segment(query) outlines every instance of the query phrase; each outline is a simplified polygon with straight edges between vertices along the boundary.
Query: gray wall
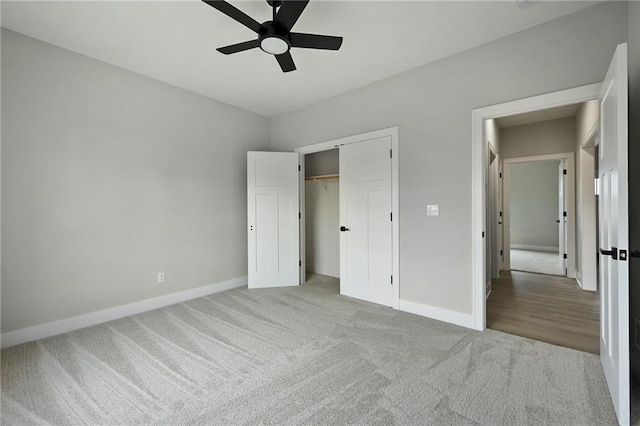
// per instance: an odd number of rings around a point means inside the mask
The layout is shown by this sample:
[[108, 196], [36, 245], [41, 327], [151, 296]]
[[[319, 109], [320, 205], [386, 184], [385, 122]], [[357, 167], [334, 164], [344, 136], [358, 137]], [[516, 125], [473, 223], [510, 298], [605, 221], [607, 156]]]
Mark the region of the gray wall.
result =
[[305, 177], [339, 174], [339, 152], [338, 148], [305, 155]]
[[558, 226], [555, 222], [558, 218], [558, 177], [560, 161], [539, 161], [510, 164], [510, 180], [509, 199], [511, 231], [510, 236], [512, 248], [516, 248], [520, 245], [531, 246], [540, 246], [550, 248], [559, 248], [559, 242]]
[[306, 271], [334, 277], [340, 277], [340, 253], [339, 228], [339, 181], [333, 180], [331, 181], [306, 181], [305, 190], [306, 211], [305, 218]]
[[533, 124], [502, 128], [500, 129], [501, 141], [501, 154], [503, 159], [572, 152], [576, 150], [576, 130], [574, 117], [542, 122]]
[[[246, 275], [246, 150], [269, 148], [267, 119], [77, 54], [2, 29], [2, 253], [2, 333], [13, 330]], [[156, 273], [166, 271], [168, 283], [158, 286]]]
[[[401, 299], [465, 313], [472, 312], [471, 227], [471, 111], [475, 108], [602, 81], [615, 47], [627, 38], [627, 4], [608, 2], [478, 47], [276, 118], [271, 120], [271, 140], [273, 150], [284, 150], [391, 126], [399, 125], [400, 239], [400, 261]], [[426, 217], [426, 204], [440, 204], [440, 217]]]
[[[640, 169], [635, 165], [640, 164], [640, 2], [629, 1], [628, 20], [629, 26], [628, 30], [629, 76], [629, 194], [629, 202], [630, 214], [629, 218], [630, 236], [630, 247], [640, 250]], [[636, 345], [635, 339], [636, 331], [635, 319], [640, 320], [640, 259], [636, 258], [630, 261], [630, 279], [631, 321], [630, 328], [632, 341], [630, 345], [631, 351], [631, 365], [636, 377], [640, 377], [640, 346]]]

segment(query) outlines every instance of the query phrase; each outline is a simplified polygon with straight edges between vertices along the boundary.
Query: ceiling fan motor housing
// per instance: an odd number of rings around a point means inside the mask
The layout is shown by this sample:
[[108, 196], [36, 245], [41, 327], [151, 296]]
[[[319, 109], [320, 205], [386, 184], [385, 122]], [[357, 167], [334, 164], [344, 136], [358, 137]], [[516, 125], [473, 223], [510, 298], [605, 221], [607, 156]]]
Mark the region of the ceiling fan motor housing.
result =
[[288, 34], [286, 31], [278, 29], [276, 24], [272, 20], [262, 23], [258, 36], [260, 43], [260, 48], [267, 53], [272, 54], [282, 54], [288, 52], [291, 47], [291, 43], [289, 39]]

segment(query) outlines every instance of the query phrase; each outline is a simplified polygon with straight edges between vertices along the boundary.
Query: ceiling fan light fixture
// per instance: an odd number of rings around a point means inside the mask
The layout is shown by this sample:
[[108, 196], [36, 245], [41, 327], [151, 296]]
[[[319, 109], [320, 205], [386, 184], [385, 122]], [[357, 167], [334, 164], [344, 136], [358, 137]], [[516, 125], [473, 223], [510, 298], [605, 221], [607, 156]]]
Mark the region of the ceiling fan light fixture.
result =
[[280, 55], [286, 53], [290, 48], [290, 44], [283, 38], [276, 36], [268, 36], [263, 38], [260, 42], [260, 46], [263, 51], [270, 54], [275, 55]]

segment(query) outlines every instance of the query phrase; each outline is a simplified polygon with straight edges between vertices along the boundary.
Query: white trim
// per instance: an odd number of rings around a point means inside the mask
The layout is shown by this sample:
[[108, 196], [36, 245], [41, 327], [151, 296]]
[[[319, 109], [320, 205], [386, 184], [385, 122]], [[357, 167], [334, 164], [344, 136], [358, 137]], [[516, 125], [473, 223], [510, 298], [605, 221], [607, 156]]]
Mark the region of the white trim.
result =
[[436, 307], [432, 306], [404, 300], [399, 300], [399, 310], [410, 313], [429, 318], [468, 328], [474, 328], [475, 322], [472, 314], [467, 314]]
[[485, 242], [482, 235], [485, 230], [485, 204], [484, 194], [486, 167], [485, 155], [484, 126], [485, 120], [527, 112], [583, 102], [593, 99], [598, 99], [598, 95], [601, 84], [598, 83], [579, 87], [476, 109], [472, 110], [472, 200], [472, 248], [473, 252], [472, 261], [472, 288], [474, 328], [478, 330], [484, 330], [486, 326], [485, 276]]
[[524, 244], [511, 244], [510, 247], [512, 249], [528, 250], [537, 251], [549, 252], [558, 253], [559, 251], [559, 247], [547, 246], [534, 245]]
[[307, 268], [306, 255], [306, 180], [305, 155], [299, 153], [299, 165], [300, 167], [298, 188], [299, 186], [299, 212], [300, 216], [299, 229], [299, 258], [300, 262], [299, 279], [299, 285], [303, 285], [306, 280], [306, 272]]
[[64, 319], [4, 333], [0, 337], [2, 348], [9, 347], [28, 342], [61, 334], [148, 311], [236, 288], [247, 286], [247, 276], [229, 280], [182, 291], [114, 307]]
[[578, 285], [581, 289], [585, 289], [583, 287], [582, 280], [582, 276], [580, 272], [577, 272], [576, 274], [576, 278], [575, 278]]
[[[325, 151], [336, 148], [343, 145], [389, 136], [392, 141], [392, 212], [393, 218], [392, 227], [393, 231], [392, 244], [392, 255], [393, 293], [392, 308], [399, 309], [400, 283], [400, 270], [399, 266], [400, 258], [400, 254], [399, 250], [400, 242], [399, 185], [399, 133], [398, 126], [387, 128], [341, 138], [297, 148], [293, 150], [302, 156], [317, 152]], [[301, 197], [300, 205], [302, 218], [304, 219], [305, 213], [304, 197]], [[304, 221], [301, 222], [301, 240], [304, 240]], [[302, 168], [304, 171], [304, 158], [301, 159]], [[305, 264], [305, 259], [301, 259], [304, 266]], [[300, 253], [304, 253], [304, 248], [302, 248]], [[300, 177], [304, 182], [304, 176]], [[300, 187], [304, 187], [303, 183]]]

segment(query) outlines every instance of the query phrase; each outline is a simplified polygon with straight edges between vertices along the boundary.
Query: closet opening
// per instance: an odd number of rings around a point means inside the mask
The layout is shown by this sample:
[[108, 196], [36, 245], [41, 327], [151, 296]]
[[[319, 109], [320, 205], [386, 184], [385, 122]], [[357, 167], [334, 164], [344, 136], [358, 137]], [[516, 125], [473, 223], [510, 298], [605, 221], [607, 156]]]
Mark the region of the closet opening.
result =
[[340, 200], [339, 187], [339, 148], [327, 150], [304, 155], [304, 198], [305, 206], [304, 213], [305, 239], [304, 243], [305, 269], [302, 282], [315, 281], [333, 282], [339, 290], [340, 266], [340, 217], [339, 204]]

